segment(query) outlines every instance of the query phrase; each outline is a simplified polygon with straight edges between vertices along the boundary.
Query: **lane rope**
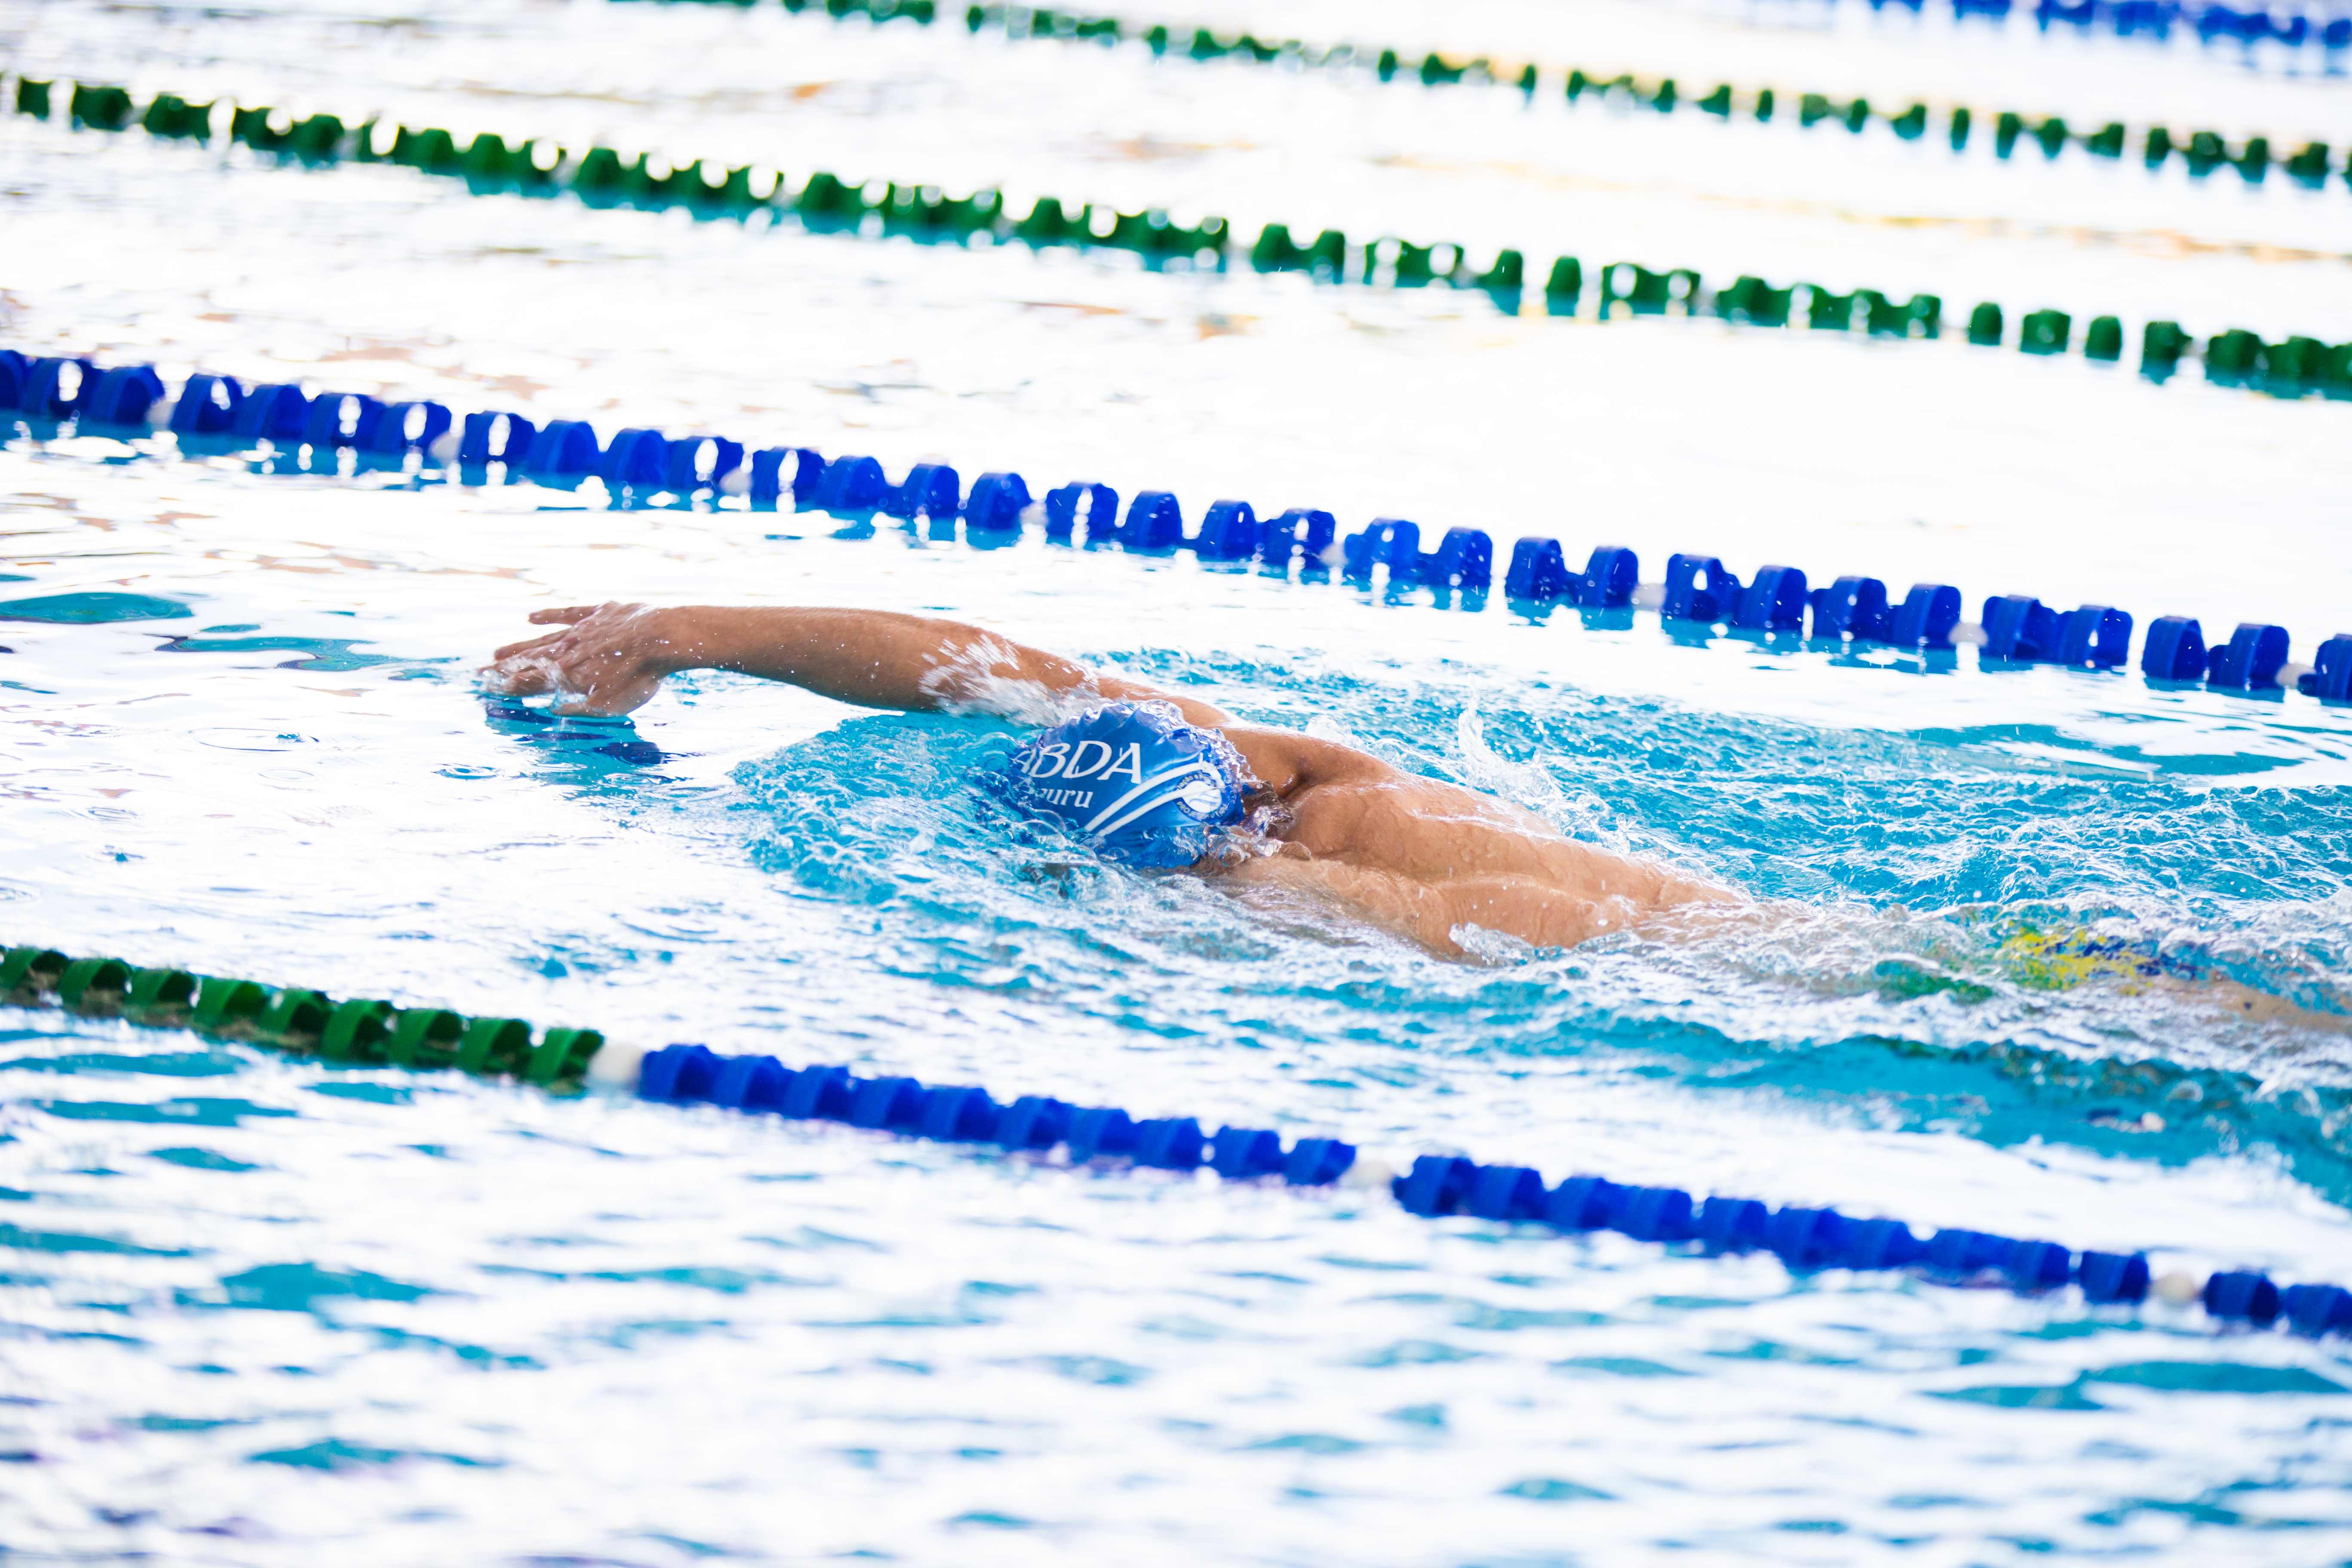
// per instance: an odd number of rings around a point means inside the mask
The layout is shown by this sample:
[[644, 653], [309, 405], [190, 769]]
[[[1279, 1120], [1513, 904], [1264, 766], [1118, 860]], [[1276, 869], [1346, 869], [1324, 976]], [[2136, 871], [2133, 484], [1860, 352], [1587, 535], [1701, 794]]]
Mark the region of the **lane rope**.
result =
[[[142, 110], [123, 88], [75, 82], [60, 119], [73, 129], [118, 133], [136, 127], [161, 140], [243, 146], [279, 167], [316, 168], [351, 163], [396, 165], [463, 183], [475, 195], [571, 196], [592, 207], [688, 211], [702, 220], [791, 224], [804, 233], [912, 240], [959, 248], [986, 244], [1128, 251], [1150, 268], [1297, 272], [1322, 284], [1482, 292], [1505, 314], [1591, 319], [1708, 318], [1739, 327], [1850, 333], [1877, 341], [1937, 341], [1948, 330], [1941, 296], [1795, 282], [1780, 287], [1750, 273], [1711, 287], [1698, 270], [1619, 260], [1596, 267], [1589, 281], [1581, 258], [1558, 257], [1537, 284], [1522, 250], [1505, 247], [1479, 259], [1452, 242], [1414, 243], [1393, 236], [1352, 242], [1344, 232], [1267, 222], [1244, 253], [1231, 224], [1215, 215], [1187, 223], [1160, 209], [1126, 211], [1042, 196], [1018, 217], [996, 188], [953, 195], [938, 184], [848, 181], [819, 170], [795, 188], [776, 169], [556, 144], [480, 132], [463, 142], [448, 130], [315, 113], [299, 119], [272, 108], [160, 94]], [[2247, 388], [2281, 399], [2352, 399], [2352, 346], [2294, 333], [2273, 342], [2246, 329], [2223, 329], [2200, 341], [2172, 320], [2149, 320], [2139, 331], [2139, 375], [2160, 384], [2195, 359], [2210, 384]], [[2128, 336], [2121, 317], [2099, 314], [2079, 324], [2073, 313], [2047, 307], [2020, 313], [1986, 301], [1969, 310], [1963, 331], [1969, 345], [2053, 359], [2076, 353], [2094, 364], [2120, 364]], [[56, 116], [54, 85], [16, 79], [16, 112], [47, 121]]]
[[[2180, 0], [2035, 0], [2032, 15], [2037, 27], [2045, 34], [2061, 26], [2084, 34], [2103, 26], [2120, 37], [2142, 37], [2168, 40], [2176, 26], [2187, 22], [2204, 46], [2225, 41], [2250, 47], [2270, 40], [2296, 50], [2314, 46], [2333, 54], [2352, 47], [2352, 18], [2338, 6], [2238, 9], [2216, 3], [2185, 3]], [[2003, 22], [2014, 13], [2014, 0], [1948, 0], [1955, 18], [1978, 16]], [[1896, 0], [1916, 14], [1922, 0]]]
[[[2010, 162], [2022, 139], [2053, 161], [2069, 146], [2106, 161], [2136, 160], [2153, 174], [2177, 157], [2197, 181], [2229, 167], [2251, 185], [2263, 184], [2273, 166], [2303, 189], [2322, 190], [2338, 174], [2352, 183], [2352, 159], [2340, 165], [2327, 143], [2307, 140], [2293, 153], [2284, 151], [2291, 139], [2255, 132], [2232, 139], [2209, 129], [2178, 132], [2167, 126], [2127, 127], [2119, 121], [2073, 127], [2057, 116], [1913, 102], [1900, 109], [1873, 105], [1867, 98], [1718, 85], [1704, 95], [1685, 92], [1675, 77], [1501, 61], [1486, 54], [1462, 60], [1349, 42], [1320, 46], [1296, 39], [1261, 40], [1254, 35], [1023, 5], [971, 4], [961, 13], [966, 29], [1017, 40], [1143, 47], [1156, 58], [1254, 64], [1285, 69], [1353, 72], [1433, 88], [1471, 85], [1517, 89], [1532, 104], [1538, 93], [1561, 93], [1568, 101], [1670, 113], [1687, 109], [1722, 120], [1769, 123], [1791, 106], [1800, 127], [1837, 124], [1856, 134], [1877, 123], [1905, 142], [1920, 142], [1937, 131], [1956, 154], [1968, 149], [1979, 125], [1990, 126], [1996, 158]], [[2352, 16], [2336, 15], [2315, 25], [2301, 11], [2281, 16], [2207, 5], [2197, 16], [2201, 38], [2277, 39], [2294, 47], [2315, 39], [2332, 52], [2352, 47]], [[902, 19], [928, 27], [939, 18], [935, 0], [781, 0], [787, 12], [881, 25]], [[2119, 32], [2166, 36], [2185, 8], [2158, 0], [2123, 0], [2116, 13], [2134, 16]], [[2088, 21], [2099, 0], [2040, 0], [2041, 23]], [[2010, 0], [1958, 0], [1958, 13], [2006, 16]], [[696, 0], [701, 4], [753, 9], [752, 0]]]
[[1001, 1101], [978, 1086], [928, 1086], [908, 1076], [860, 1079], [838, 1065], [789, 1068], [772, 1055], [725, 1056], [695, 1043], [644, 1051], [583, 1028], [549, 1028], [534, 1043], [530, 1024], [365, 1000], [336, 1001], [320, 993], [18, 945], [0, 955], [0, 1004], [43, 1006], [256, 1045], [341, 1067], [456, 1070], [577, 1093], [593, 1084], [632, 1091], [645, 1100], [842, 1123], [852, 1127], [1095, 1167], [1215, 1172], [1223, 1180], [1385, 1190], [1408, 1212], [1426, 1217], [1465, 1216], [1580, 1234], [1604, 1230], [1703, 1254], [1769, 1252], [1796, 1274], [1832, 1268], [1902, 1271], [1939, 1283], [2047, 1296], [2072, 1286], [2087, 1306], [2137, 1306], [2151, 1294], [2181, 1304], [2193, 1300], [2226, 1327], [2283, 1328], [2312, 1337], [2352, 1332], [2352, 1291], [2327, 1283], [2281, 1287], [2252, 1269], [2152, 1279], [2145, 1253], [2073, 1252], [2056, 1243], [1947, 1227], [1922, 1238], [1898, 1219], [1858, 1219], [1830, 1209], [1628, 1184], [1581, 1173], [1548, 1185], [1536, 1169], [1423, 1154], [1401, 1175], [1359, 1159], [1356, 1145], [1320, 1136], [1284, 1141], [1275, 1130], [1223, 1126], [1210, 1135], [1193, 1117], [1137, 1118], [1120, 1107], [1084, 1107], [1038, 1094]]
[[[968, 488], [951, 465], [918, 463], [894, 482], [875, 458], [785, 447], [755, 449], [724, 437], [629, 428], [605, 440], [585, 421], [533, 422], [517, 414], [453, 411], [434, 401], [394, 402], [197, 373], [171, 391], [152, 364], [100, 367], [92, 359], [0, 351], [0, 432], [44, 442], [72, 433], [152, 446], [163, 435], [183, 458], [260, 454], [253, 471], [481, 486], [521, 482], [573, 492], [593, 480], [619, 508], [740, 502], [751, 510], [817, 510], [860, 528], [884, 514], [938, 538], [989, 549], [1015, 542], [1034, 518], [1050, 542], [1163, 558], [1188, 550], [1202, 561], [1318, 579], [1381, 585], [1386, 596], [1428, 587], [1439, 606], [1482, 611], [1495, 582], [1496, 544], [1483, 529], [1447, 528], [1426, 551], [1419, 523], [1385, 516], [1342, 538], [1331, 511], [1305, 505], [1262, 516], [1246, 500], [1218, 499], [1190, 526], [1176, 495], [1143, 489], [1125, 506], [1113, 487], [1084, 479], [1055, 487], [1038, 500], [1017, 471], [984, 471]], [[2136, 622], [2130, 612], [2098, 603], [2063, 611], [2022, 593], [1988, 596], [1971, 623], [1958, 586], [1920, 582], [1897, 599], [1880, 578], [1847, 574], [1817, 587], [1801, 567], [1765, 563], [1744, 584], [1713, 553], [1671, 553], [1661, 582], [1642, 583], [1640, 556], [1627, 546], [1596, 546], [1578, 570], [1556, 537], [1525, 536], [1515, 541], [1502, 575], [1507, 604], [1532, 619], [1573, 605], [1596, 626], [1632, 626], [1634, 610], [1656, 613], [1668, 630], [1746, 637], [1767, 646], [1888, 647], [1948, 661], [1962, 643], [1978, 647], [1980, 666], [2050, 664], [2098, 672], [2128, 667]], [[2138, 670], [2152, 683], [2263, 696], [2291, 689], [2326, 702], [2352, 702], [2352, 633], [2320, 642], [2309, 665], [2294, 664], [2287, 628], [2252, 621], [2209, 643], [2198, 618], [2168, 614], [2140, 637]], [[0, 600], [0, 618], [40, 618], [37, 600]]]

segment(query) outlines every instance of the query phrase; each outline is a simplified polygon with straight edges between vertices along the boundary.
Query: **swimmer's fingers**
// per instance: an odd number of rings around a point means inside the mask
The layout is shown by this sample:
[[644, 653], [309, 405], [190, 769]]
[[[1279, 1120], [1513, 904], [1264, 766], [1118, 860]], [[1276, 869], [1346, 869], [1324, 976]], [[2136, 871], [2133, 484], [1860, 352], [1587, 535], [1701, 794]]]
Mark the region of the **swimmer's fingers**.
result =
[[535, 625], [555, 625], [562, 629], [501, 646], [494, 651], [493, 659], [503, 660], [518, 655], [548, 648], [582, 632], [594, 632], [600, 629], [593, 623], [601, 616], [610, 616], [624, 624], [643, 605], [609, 601], [596, 606], [570, 606], [533, 611], [527, 618]]
[[493, 660], [502, 661], [517, 656], [546, 649], [574, 636], [573, 630], [567, 629], [521, 640], [499, 647], [493, 653]]
[[523, 696], [541, 694], [556, 688], [544, 660], [502, 658], [497, 662], [481, 668], [477, 673], [486, 688], [506, 695]]
[[492, 663], [502, 662], [520, 655], [543, 649], [568, 634], [558, 633], [522, 640], [499, 647], [493, 651]]

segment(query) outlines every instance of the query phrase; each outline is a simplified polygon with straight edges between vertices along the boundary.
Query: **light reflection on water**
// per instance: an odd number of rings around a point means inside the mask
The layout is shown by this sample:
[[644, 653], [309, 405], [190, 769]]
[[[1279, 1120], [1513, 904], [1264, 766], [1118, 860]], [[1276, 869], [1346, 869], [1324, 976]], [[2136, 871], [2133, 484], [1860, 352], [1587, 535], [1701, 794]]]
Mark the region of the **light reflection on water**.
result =
[[[2152, 1253], [2158, 1266], [2343, 1279], [2352, 1059], [2332, 1028], [2248, 1021], [2176, 990], [2029, 985], [1998, 949], [2019, 928], [2094, 919], [2210, 973], [2341, 1017], [2352, 831], [2343, 713], [2051, 670], [1994, 672], [1588, 626], [1105, 554], [845, 538], [814, 516], [604, 511], [594, 492], [400, 492], [21, 441], [0, 457], [14, 597], [138, 594], [186, 607], [173, 618], [6, 621], [0, 927], [68, 948], [457, 1007], [1357, 1140], [1389, 1160], [1432, 1149]], [[173, 1036], [16, 1013], [1, 1052], [10, 1475], [0, 1537], [34, 1560], [796, 1562], [860, 1552], [957, 1564], [1092, 1553], [1142, 1563], [2000, 1562], [2095, 1553], [2300, 1564], [2346, 1552], [2345, 1348], [2076, 1304], [1412, 1217], [1370, 1198], [1088, 1172], [829, 1129], [293, 1062]], [[2337, 508], [2339, 410], [1947, 352], [1748, 337], [1662, 322], [1616, 334], [1489, 317], [1477, 299], [1321, 296], [1276, 279], [1157, 279], [1098, 265], [760, 236], [449, 194], [365, 170], [310, 181], [7, 126], [44, 251], [8, 303], [10, 336], [424, 395], [917, 457], [1240, 494], [1632, 542], [1878, 572], [2289, 622], [2305, 651], [2347, 585], [2318, 530]], [[610, 595], [884, 605], [967, 616], [1514, 797], [1583, 837], [1680, 859], [1810, 913], [1747, 935], [1454, 963], [1173, 879], [1023, 878], [1035, 850], [960, 782], [1007, 742], [992, 725], [871, 716], [723, 675], [683, 680], [630, 723], [545, 723], [475, 694], [465, 672], [532, 607]], [[1035, 50], [971, 160], [1060, 145], [1126, 79], [1075, 77]], [[476, 40], [527, 86], [695, 13], [566, 8], [545, 57]], [[768, 19], [853, 76], [884, 45], [982, 98], [1010, 91], [946, 45]], [[428, 48], [342, 41], [318, 69], [451, 93]], [[2231, 267], [2193, 248], [2133, 275], [2147, 293], [2231, 308]], [[1729, 220], [1640, 181], [1613, 233], [1710, 233]], [[1212, 121], [1286, 84], [1226, 75], [1165, 110]], [[127, 49], [134, 23], [36, 7], [79, 47]], [[1968, 190], [2059, 204], [2065, 170], [2000, 170]], [[1890, 271], [1924, 254], [1870, 223], [1837, 242]], [[1264, 137], [1298, 169], [1357, 172], [1289, 130]], [[1405, 104], [1396, 134], [1444, 140], [1444, 104]], [[265, 54], [253, 79], [291, 100], [294, 64]]]

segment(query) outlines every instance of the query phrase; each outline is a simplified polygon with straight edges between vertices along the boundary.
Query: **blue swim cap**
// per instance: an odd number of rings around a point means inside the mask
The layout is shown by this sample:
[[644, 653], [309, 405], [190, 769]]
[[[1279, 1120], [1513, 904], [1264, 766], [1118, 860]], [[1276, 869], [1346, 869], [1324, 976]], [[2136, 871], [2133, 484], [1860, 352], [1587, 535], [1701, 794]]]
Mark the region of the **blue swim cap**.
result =
[[1020, 810], [1058, 822], [1108, 861], [1139, 868], [1174, 868], [1189, 866], [1205, 854], [1215, 829], [1243, 820], [1243, 796], [1254, 780], [1239, 753], [1221, 733], [1186, 724], [1171, 704], [1116, 704], [1045, 731], [1016, 750], [1008, 768], [1007, 799]]

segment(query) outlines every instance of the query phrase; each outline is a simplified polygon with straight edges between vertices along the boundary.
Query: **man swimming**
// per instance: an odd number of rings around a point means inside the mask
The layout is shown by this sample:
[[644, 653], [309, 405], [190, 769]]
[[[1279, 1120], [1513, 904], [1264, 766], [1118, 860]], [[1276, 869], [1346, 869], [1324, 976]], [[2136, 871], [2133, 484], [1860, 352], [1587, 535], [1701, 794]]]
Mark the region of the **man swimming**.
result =
[[555, 694], [562, 712], [617, 716], [643, 705], [667, 675], [695, 668], [728, 669], [789, 683], [850, 704], [898, 710], [978, 713], [1048, 727], [1021, 748], [994, 792], [1022, 812], [1055, 821], [1108, 861], [1142, 868], [1182, 869], [1235, 886], [1305, 890], [1441, 953], [1459, 955], [1473, 927], [1552, 949], [1654, 923], [1680, 907], [1748, 903], [1738, 893], [1570, 839], [1534, 814], [1459, 786], [1407, 773], [1361, 751], [1296, 732], [1244, 725], [1205, 703], [1100, 673], [967, 625], [876, 610], [609, 605], [535, 611], [531, 622], [563, 629], [498, 649], [485, 682], [508, 695]]

